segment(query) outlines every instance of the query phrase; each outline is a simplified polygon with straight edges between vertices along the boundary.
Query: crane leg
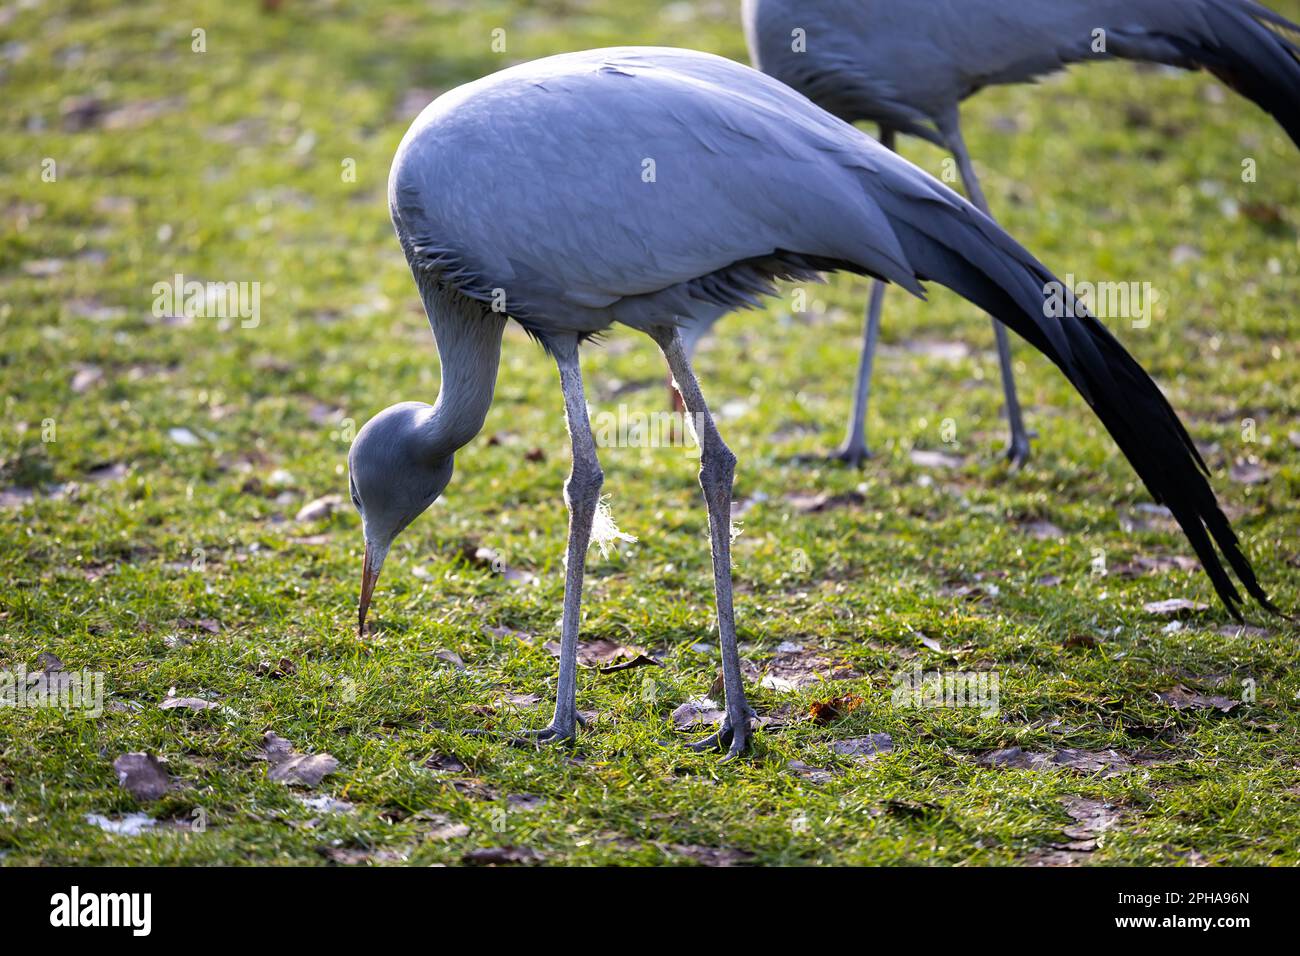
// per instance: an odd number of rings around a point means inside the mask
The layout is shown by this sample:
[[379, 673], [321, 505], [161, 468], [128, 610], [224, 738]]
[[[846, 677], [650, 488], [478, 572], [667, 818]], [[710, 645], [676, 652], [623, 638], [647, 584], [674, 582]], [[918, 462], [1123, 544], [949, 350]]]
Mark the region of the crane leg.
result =
[[[1001, 371], [1006, 409], [1010, 428], [1010, 437], [1006, 452], [1008, 459], [1017, 467], [1024, 465], [1029, 458], [1030, 442], [1023, 420], [1023, 416], [1015, 384], [1010, 342], [1006, 328], [995, 320], [992, 321]], [[958, 165], [960, 174], [971, 202], [986, 215], [992, 216], [961, 134], [959, 114], [955, 109], [937, 125]]]
[[875, 279], [872, 288], [864, 328], [864, 340], [861, 352], [850, 419], [844, 443], [829, 457], [860, 468], [871, 455], [866, 438], [866, 422], [874, 357], [878, 342], [881, 316], [887, 283]]
[[752, 736], [751, 723], [755, 715], [744, 694], [734, 619], [731, 567], [731, 499], [736, 458], [723, 441], [706, 404], [679, 331], [675, 328], [664, 328], [653, 333], [664, 354], [688, 413], [701, 449], [700, 481], [708, 512], [719, 637], [722, 655], [726, 715], [720, 730], [691, 746], [698, 750], [727, 748], [727, 759], [735, 758], [746, 750]]
[[550, 725], [540, 730], [526, 732], [524, 739], [537, 742], [572, 741], [581, 720], [577, 713], [576, 702], [577, 654], [579, 638], [581, 602], [586, 557], [603, 482], [603, 476], [590, 426], [578, 354], [578, 339], [574, 336], [550, 343], [559, 369], [572, 450], [572, 467], [564, 486], [564, 496], [569, 512], [569, 528], [566, 558], [566, 571], [556, 708]]
[[[887, 284], [876, 279], [873, 283], [864, 325], [863, 341], [855, 386], [854, 398], [845, 439], [842, 445], [828, 457], [849, 464], [854, 467], [860, 467], [871, 456], [866, 437], [866, 423], [875, 351], [878, 344], [881, 317]], [[890, 150], [895, 150], [895, 130], [882, 126], [880, 130], [880, 143]]]

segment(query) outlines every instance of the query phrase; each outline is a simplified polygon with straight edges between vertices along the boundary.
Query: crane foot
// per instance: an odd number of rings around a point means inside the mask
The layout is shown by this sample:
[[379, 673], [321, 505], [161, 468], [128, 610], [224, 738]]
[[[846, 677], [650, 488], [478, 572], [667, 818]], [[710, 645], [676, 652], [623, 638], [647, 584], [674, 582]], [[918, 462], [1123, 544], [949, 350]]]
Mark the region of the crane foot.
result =
[[587, 726], [587, 722], [582, 716], [575, 713], [572, 722], [553, 722], [544, 728], [507, 733], [485, 730], [471, 730], [464, 732], [469, 736], [493, 737], [501, 739], [510, 746], [535, 749], [546, 743], [562, 743], [567, 746], [573, 746], [576, 741], [577, 726]]
[[845, 445], [832, 452], [801, 455], [796, 456], [793, 460], [798, 464], [813, 465], [829, 462], [836, 462], [845, 464], [858, 469], [865, 467], [866, 462], [873, 457], [873, 453], [865, 445], [857, 447]]
[[687, 749], [697, 752], [702, 752], [726, 749], [727, 753], [722, 762], [728, 762], [742, 756], [750, 745], [753, 735], [751, 722], [757, 715], [750, 709], [746, 708], [746, 718], [738, 724], [733, 724], [730, 716], [726, 717], [718, 731], [701, 740], [686, 745]]
[[826, 460], [842, 462], [854, 468], [861, 469], [872, 456], [870, 449], [865, 445], [845, 445], [826, 456]]
[[538, 748], [543, 744], [562, 744], [571, 748], [576, 743], [576, 724], [563, 728], [553, 724], [541, 729], [524, 731], [515, 736], [507, 738], [507, 744], [517, 747]]
[[1029, 461], [1031, 448], [1028, 436], [1012, 436], [1005, 451], [1005, 456], [1013, 469], [1023, 468]]

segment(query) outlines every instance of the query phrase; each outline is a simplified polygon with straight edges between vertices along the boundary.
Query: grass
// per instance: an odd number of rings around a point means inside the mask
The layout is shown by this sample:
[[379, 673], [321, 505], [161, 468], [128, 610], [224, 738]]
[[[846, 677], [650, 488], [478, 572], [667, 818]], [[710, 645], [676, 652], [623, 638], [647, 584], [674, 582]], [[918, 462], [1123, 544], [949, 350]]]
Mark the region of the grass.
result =
[[[291, 0], [271, 14], [254, 4], [59, 2], [0, 10], [0, 329], [0, 496], [0, 669], [37, 668], [41, 653], [105, 677], [104, 714], [0, 707], [0, 858], [10, 864], [453, 863], [485, 847], [523, 847], [548, 864], [751, 862], [769, 864], [1295, 864], [1300, 861], [1300, 694], [1294, 625], [1256, 617], [1253, 628], [1232, 627], [1203, 576], [1167, 560], [1190, 553], [1064, 379], [1021, 343], [1016, 364], [1036, 443], [1031, 467], [1012, 473], [1001, 463], [1000, 393], [987, 320], [939, 288], [927, 304], [890, 294], [869, 429], [877, 455], [862, 473], [794, 461], [838, 442], [856, 360], [864, 283], [844, 277], [809, 289], [810, 311], [792, 316], [793, 287], [765, 310], [732, 317], [700, 355], [700, 374], [740, 463], [735, 497], [747, 505], [736, 549], [739, 624], [755, 708], [773, 720], [741, 763], [683, 752], [670, 715], [710, 689], [717, 666], [705, 518], [690, 457], [679, 448], [608, 448], [601, 452], [614, 514], [640, 542], [590, 566], [583, 635], [651, 652], [664, 666], [580, 675], [579, 706], [600, 715], [573, 752], [518, 750], [464, 731], [542, 725], [549, 715], [560, 599], [567, 441], [554, 368], [517, 328], [507, 333], [495, 407], [481, 436], [461, 453], [449, 494], [401, 538], [377, 592], [373, 637], [353, 635], [362, 536], [350, 507], [298, 522], [304, 503], [346, 490], [345, 457], [351, 431], [386, 404], [437, 394], [437, 356], [384, 208], [387, 165], [408, 121], [432, 94], [519, 59], [627, 41], [693, 46], [744, 59], [735, 3], [352, 4]], [[1004, 225], [1061, 275], [1152, 283], [1161, 293], [1149, 328], [1111, 323], [1208, 449], [1216, 487], [1268, 588], [1285, 608], [1299, 607], [1300, 361], [1291, 306], [1300, 268], [1296, 150], [1268, 117], [1205, 77], [1112, 64], [978, 96], [966, 108], [967, 136]], [[663, 409], [662, 362], [648, 339], [619, 331], [585, 360], [594, 411]], [[186, 278], [261, 282], [261, 323], [153, 315], [154, 283]], [[998, 715], [895, 703], [895, 675], [911, 667], [998, 675]], [[267, 730], [339, 764], [314, 790], [269, 779], [260, 743]], [[117, 784], [114, 758], [140, 750], [160, 757], [175, 783], [163, 799], [143, 804]], [[986, 766], [988, 753], [1015, 745], [1033, 753], [1114, 751], [1113, 770]], [[1071, 797], [1105, 802], [1106, 827], [1069, 839]], [[891, 734], [893, 750], [859, 763], [829, 745], [875, 732]], [[111, 835], [85, 818], [141, 812], [159, 822], [140, 836]], [[1180, 685], [1237, 706], [1177, 711], [1155, 695]], [[1177, 596], [1212, 605], [1174, 626], [1142, 605]], [[825, 725], [804, 719], [811, 705], [851, 693], [862, 705]], [[158, 707], [172, 691], [221, 704], [203, 712]], [[474, 553], [485, 546], [536, 580], [497, 573]], [[906, 156], [939, 175], [943, 154], [907, 141]], [[944, 451], [956, 467], [921, 468], [912, 450]], [[820, 492], [840, 505], [804, 513], [797, 498]], [[302, 802], [325, 794], [352, 804], [332, 813]], [[518, 711], [496, 703], [511, 693], [540, 702]], [[456, 758], [442, 771], [423, 766], [433, 753]], [[507, 53], [492, 52], [493, 29], [506, 29]]]

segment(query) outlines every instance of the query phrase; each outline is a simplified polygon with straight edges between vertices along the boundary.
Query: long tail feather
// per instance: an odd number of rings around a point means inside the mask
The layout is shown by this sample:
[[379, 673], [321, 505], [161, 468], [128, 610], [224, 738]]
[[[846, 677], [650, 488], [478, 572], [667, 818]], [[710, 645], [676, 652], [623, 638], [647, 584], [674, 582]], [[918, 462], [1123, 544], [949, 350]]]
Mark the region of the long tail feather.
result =
[[1240, 620], [1241, 595], [1223, 565], [1225, 560], [1248, 594], [1271, 612], [1281, 614], [1263, 590], [1207, 480], [1208, 471], [1185, 428], [1157, 385], [1102, 324], [1071, 299], [1066, 318], [1053, 317], [1046, 305], [1053, 291], [1069, 289], [992, 221], [955, 196], [918, 202], [914, 196], [898, 196], [886, 207], [893, 228], [919, 278], [938, 282], [977, 304], [1028, 341], [1057, 365], [1090, 405], [1157, 502], [1166, 505], [1186, 535], [1221, 600], [1232, 615]]
[[[1183, 5], [1187, 12], [1188, 29], [1175, 35], [1154, 37], [1177, 52], [1174, 61], [1180, 65], [1207, 70], [1240, 94], [1251, 100], [1272, 115], [1296, 144], [1300, 146], [1300, 27], [1253, 0], [1190, 0]], [[1132, 51], [1117, 50], [1118, 55], [1145, 59], [1140, 41]]]

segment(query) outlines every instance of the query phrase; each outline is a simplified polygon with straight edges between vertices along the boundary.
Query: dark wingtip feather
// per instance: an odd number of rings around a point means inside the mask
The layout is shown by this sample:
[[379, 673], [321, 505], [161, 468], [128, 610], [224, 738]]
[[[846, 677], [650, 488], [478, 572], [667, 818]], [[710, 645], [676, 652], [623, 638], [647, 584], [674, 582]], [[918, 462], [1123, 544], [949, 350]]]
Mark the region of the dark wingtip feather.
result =
[[1211, 0], [1203, 9], [1214, 38], [1213, 46], [1202, 41], [1174, 38], [1189, 59], [1215, 75], [1226, 84], [1270, 113], [1283, 128], [1296, 145], [1300, 147], [1300, 27], [1252, 0]]
[[954, 196], [952, 203], [906, 201], [889, 206], [891, 224], [919, 276], [937, 281], [976, 303], [1020, 335], [1057, 365], [1090, 405], [1157, 502], [1166, 505], [1183, 530], [1226, 610], [1240, 621], [1242, 597], [1224, 565], [1225, 561], [1250, 596], [1270, 612], [1284, 616], [1263, 590], [1211, 488], [1205, 463], [1178, 417], [1156, 384], [1101, 323], [1074, 303], [1073, 318], [1053, 318], [1045, 306], [1049, 288], [1067, 288], [991, 220]]

